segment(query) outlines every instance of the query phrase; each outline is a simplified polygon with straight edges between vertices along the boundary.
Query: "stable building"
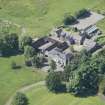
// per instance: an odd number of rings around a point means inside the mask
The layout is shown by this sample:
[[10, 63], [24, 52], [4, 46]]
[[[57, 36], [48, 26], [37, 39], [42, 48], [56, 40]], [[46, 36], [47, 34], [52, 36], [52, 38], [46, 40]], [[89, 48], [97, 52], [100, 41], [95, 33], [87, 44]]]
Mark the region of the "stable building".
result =
[[[66, 66], [67, 63], [69, 62], [72, 56], [72, 53], [70, 53], [70, 51], [68, 51], [68, 49], [62, 52], [62, 50], [58, 48], [57, 47], [55, 49], [52, 50], [48, 53], [48, 58], [55, 61], [57, 65], [60, 65], [62, 67]], [[69, 50], [70, 50], [70, 49]]]

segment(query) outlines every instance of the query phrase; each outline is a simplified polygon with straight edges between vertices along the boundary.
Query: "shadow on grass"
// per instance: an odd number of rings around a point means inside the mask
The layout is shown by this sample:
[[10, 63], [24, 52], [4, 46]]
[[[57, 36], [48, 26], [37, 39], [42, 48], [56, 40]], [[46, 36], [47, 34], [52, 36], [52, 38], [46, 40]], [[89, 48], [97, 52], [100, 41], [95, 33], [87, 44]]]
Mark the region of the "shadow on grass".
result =
[[3, 57], [8, 58], [13, 56], [22, 55], [23, 53], [19, 51], [14, 51], [16, 52], [12, 52], [8, 54], [9, 53], [5, 53], [5, 54], [0, 57]]
[[96, 96], [98, 92], [98, 90], [94, 91], [86, 91], [82, 93], [76, 94], [75, 97], [85, 98], [93, 96]]

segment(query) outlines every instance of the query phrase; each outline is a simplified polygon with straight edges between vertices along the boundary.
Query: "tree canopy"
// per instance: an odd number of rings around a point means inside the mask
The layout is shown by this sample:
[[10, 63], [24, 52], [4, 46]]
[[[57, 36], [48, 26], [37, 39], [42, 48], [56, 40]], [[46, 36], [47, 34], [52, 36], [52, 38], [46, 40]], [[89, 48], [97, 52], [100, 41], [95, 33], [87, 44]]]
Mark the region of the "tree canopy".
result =
[[18, 36], [16, 33], [7, 34], [9, 33], [2, 35], [0, 38], [0, 51], [3, 53], [1, 54], [5, 56], [10, 55], [18, 51], [19, 49], [19, 45], [18, 47], [19, 43]]
[[12, 105], [28, 105], [29, 103], [28, 104], [28, 99], [25, 94], [18, 92], [14, 98]]
[[76, 21], [75, 17], [74, 17], [68, 13], [67, 12], [64, 16], [64, 17], [63, 21], [64, 25], [70, 25], [74, 23], [75, 21], [76, 23]]

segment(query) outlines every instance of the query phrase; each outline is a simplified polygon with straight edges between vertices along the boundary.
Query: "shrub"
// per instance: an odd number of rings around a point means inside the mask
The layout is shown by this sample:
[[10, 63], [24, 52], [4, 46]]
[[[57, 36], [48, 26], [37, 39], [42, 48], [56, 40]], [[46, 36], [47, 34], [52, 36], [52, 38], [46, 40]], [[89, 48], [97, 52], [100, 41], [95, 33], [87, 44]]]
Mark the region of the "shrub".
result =
[[16, 64], [16, 62], [12, 61], [11, 66], [12, 69], [17, 69], [21, 68], [21, 66]]
[[76, 18], [78, 18], [85, 17], [89, 15], [89, 11], [86, 9], [81, 9], [83, 10], [79, 10], [79, 11], [75, 13]]
[[24, 51], [24, 55], [26, 59], [29, 59], [35, 55], [36, 53], [34, 48], [28, 45], [26, 47], [25, 45]]
[[14, 98], [12, 105], [28, 105], [28, 100], [26, 96], [25, 95], [25, 94], [18, 92]]
[[41, 68], [43, 60], [42, 59], [42, 58], [37, 55], [34, 55], [31, 61], [32, 65], [33, 66], [37, 68]]
[[13, 61], [11, 64], [11, 68], [14, 69], [18, 68], [17, 67], [16, 62]]
[[48, 76], [46, 78], [46, 85], [49, 90], [53, 92], [60, 92], [62, 89], [63, 84], [62, 86], [60, 75], [56, 72], [49, 72]]
[[31, 45], [32, 43], [32, 38], [28, 36], [22, 36], [19, 41], [19, 46], [20, 50], [24, 52], [24, 47], [28, 45]]
[[50, 65], [51, 70], [56, 70], [56, 66], [57, 66], [55, 61], [51, 60]]
[[14, 33], [10, 34], [9, 33], [5, 34], [3, 32], [3, 35], [1, 35], [0, 40], [0, 50], [2, 51], [2, 55], [5, 56], [9, 56], [13, 54], [16, 54], [18, 51], [18, 35]]
[[71, 15], [67, 13], [66, 15], [65, 13], [64, 20], [63, 21], [64, 25], [70, 25], [74, 23], [75, 21], [76, 23], [76, 18]]

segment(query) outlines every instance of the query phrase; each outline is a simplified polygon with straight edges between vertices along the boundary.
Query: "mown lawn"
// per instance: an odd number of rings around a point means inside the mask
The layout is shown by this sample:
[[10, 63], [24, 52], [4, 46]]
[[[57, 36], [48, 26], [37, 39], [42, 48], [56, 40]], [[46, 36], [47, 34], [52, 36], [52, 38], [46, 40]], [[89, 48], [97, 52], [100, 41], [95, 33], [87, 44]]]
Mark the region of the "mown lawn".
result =
[[[28, 35], [39, 36], [44, 35], [49, 32], [50, 29], [55, 26], [61, 23], [63, 18], [64, 14], [68, 12], [72, 14], [76, 13], [74, 12], [82, 8], [87, 8], [95, 10], [103, 9], [105, 4], [105, 0], [0, 0], [0, 19], [7, 20], [14, 22], [21, 25], [27, 29], [28, 33]], [[104, 6], [101, 6], [102, 5]]]
[[[6, 104], [6, 102], [16, 91], [17, 90], [26, 85], [28, 85], [39, 81], [44, 80], [45, 76], [45, 74], [40, 71], [36, 69], [35, 68], [36, 71], [33, 70], [35, 69], [30, 68], [24, 66], [23, 61], [24, 63], [24, 57], [20, 55], [18, 56], [16, 56], [8, 58], [0, 58], [0, 105], [4, 105], [5, 102]], [[14, 61], [18, 64], [22, 66], [22, 68], [20, 69], [12, 70], [11, 67], [11, 62]]]
[[73, 97], [75, 96], [66, 93], [58, 94], [54, 94], [48, 91], [45, 86], [39, 86], [35, 88], [30, 90], [31, 91], [26, 92], [27, 97], [28, 95], [29, 101], [29, 105], [105, 105], [105, 100], [101, 100], [98, 96], [89, 97], [85, 98]]

